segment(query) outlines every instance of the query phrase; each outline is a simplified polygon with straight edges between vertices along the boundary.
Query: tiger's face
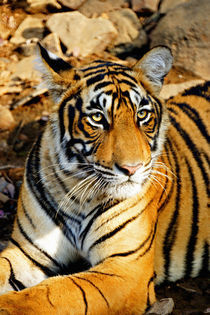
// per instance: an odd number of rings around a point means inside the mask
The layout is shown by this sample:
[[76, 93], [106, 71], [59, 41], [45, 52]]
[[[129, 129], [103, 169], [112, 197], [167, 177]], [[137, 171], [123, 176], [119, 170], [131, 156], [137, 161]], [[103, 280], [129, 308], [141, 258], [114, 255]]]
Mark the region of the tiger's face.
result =
[[[59, 123], [59, 134], [61, 143], [60, 162], [64, 169], [68, 169], [81, 179], [88, 178], [92, 179], [92, 189], [97, 181], [102, 193], [118, 199], [128, 198], [140, 192], [143, 185], [149, 178], [152, 167], [161, 150], [168, 122], [168, 116], [165, 108], [155, 95], [158, 85], [157, 77], [151, 85], [148, 78], [139, 67], [131, 69], [116, 63], [97, 61], [80, 69], [69, 69], [69, 74], [63, 63], [64, 72], [60, 72], [59, 76], [63, 76], [66, 86], [60, 93], [60, 102], [58, 115]], [[58, 75], [53, 73], [54, 78]]]

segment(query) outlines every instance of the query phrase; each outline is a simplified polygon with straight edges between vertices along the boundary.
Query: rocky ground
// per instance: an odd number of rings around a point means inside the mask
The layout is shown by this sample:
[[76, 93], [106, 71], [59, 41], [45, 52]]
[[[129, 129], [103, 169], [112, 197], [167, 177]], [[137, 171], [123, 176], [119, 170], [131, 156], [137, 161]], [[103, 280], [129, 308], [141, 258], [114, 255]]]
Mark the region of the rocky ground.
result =
[[[48, 92], [44, 86], [40, 85], [41, 79], [40, 74], [35, 70], [34, 65], [36, 43], [41, 42], [48, 49], [75, 65], [83, 64], [96, 58], [113, 59], [125, 64], [131, 66], [150, 48], [157, 45], [166, 45], [170, 47], [174, 56], [174, 67], [170, 73], [165, 79], [165, 85], [161, 93], [162, 97], [166, 99], [189, 87], [210, 79], [210, 24], [209, 20], [210, 12], [209, 0], [63, 0], [2, 0], [0, 7], [0, 250], [4, 247], [9, 236], [16, 208], [18, 193], [21, 183], [25, 158], [34, 140], [41, 131], [46, 123], [53, 106], [48, 97]], [[169, 298], [174, 300], [163, 300], [152, 312], [158, 314], [167, 314], [169, 308], [173, 309], [173, 314], [199, 314], [210, 313], [208, 277], [201, 277], [196, 279], [185, 280], [173, 285], [169, 284], [157, 289], [158, 299]]]

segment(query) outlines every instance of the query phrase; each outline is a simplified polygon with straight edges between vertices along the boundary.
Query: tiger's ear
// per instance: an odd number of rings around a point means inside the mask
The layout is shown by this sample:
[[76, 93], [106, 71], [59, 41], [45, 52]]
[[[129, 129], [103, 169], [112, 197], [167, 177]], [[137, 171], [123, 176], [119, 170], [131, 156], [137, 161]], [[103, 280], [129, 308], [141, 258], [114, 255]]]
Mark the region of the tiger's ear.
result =
[[49, 91], [55, 102], [59, 102], [60, 99], [67, 87], [71, 85], [72, 81], [74, 81], [74, 76], [75, 72], [72, 66], [68, 63], [62, 59], [46, 49], [40, 44], [38, 42], [38, 57], [36, 60], [36, 68], [42, 73], [44, 81], [46, 84]]
[[139, 60], [133, 69], [138, 73], [136, 74], [140, 77], [144, 77], [141, 79], [145, 79], [154, 94], [159, 94], [160, 91], [162, 86], [164, 77], [167, 75], [170, 70], [172, 66], [173, 58], [170, 49], [164, 46], [159, 46], [152, 49], [147, 53], [143, 56], [143, 58]]

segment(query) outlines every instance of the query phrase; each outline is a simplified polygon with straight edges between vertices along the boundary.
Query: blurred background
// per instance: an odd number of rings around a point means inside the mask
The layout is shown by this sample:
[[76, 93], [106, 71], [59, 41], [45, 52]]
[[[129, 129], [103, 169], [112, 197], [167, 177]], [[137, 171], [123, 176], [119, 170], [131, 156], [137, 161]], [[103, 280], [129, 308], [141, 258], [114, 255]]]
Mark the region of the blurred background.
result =
[[[5, 246], [10, 233], [15, 212], [18, 194], [22, 179], [25, 159], [32, 144], [47, 122], [50, 113], [55, 106], [48, 97], [48, 91], [41, 83], [41, 77], [34, 67], [35, 52], [37, 42], [41, 42], [45, 47], [65, 60], [76, 66], [87, 63], [95, 59], [108, 59], [114, 60], [131, 67], [151, 48], [158, 45], [165, 45], [171, 48], [174, 58], [174, 65], [170, 73], [165, 79], [165, 84], [161, 92], [161, 97], [166, 99], [189, 87], [196, 85], [210, 79], [210, 0], [83, 0], [0, 0], [0, 251]], [[210, 293], [207, 276], [191, 280], [183, 280], [176, 284], [167, 284], [157, 289], [158, 298], [172, 297], [175, 304], [173, 314], [210, 314]]]

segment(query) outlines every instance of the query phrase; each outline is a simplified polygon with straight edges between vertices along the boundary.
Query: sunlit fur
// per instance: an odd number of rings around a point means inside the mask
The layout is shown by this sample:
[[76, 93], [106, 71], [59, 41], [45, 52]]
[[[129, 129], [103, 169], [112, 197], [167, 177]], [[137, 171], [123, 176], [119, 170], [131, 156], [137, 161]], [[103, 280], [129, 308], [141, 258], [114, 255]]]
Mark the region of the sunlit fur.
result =
[[7, 247], [0, 255], [0, 294], [13, 290], [21, 292], [11, 292], [0, 296], [0, 308], [9, 314], [78, 314], [102, 315], [107, 314], [142, 314], [155, 301], [154, 284], [206, 273], [208, 269], [209, 217], [207, 210], [209, 162], [208, 152], [209, 131], [207, 116], [209, 112], [209, 83], [193, 88], [169, 100], [166, 104], [158, 98], [163, 79], [170, 69], [173, 57], [167, 47], [157, 47], [150, 51], [131, 69], [115, 62], [97, 61], [77, 69], [40, 47], [40, 68], [58, 109], [52, 114], [44, 132], [34, 145], [27, 159], [24, 179], [18, 203], [18, 210], [11, 239]]

